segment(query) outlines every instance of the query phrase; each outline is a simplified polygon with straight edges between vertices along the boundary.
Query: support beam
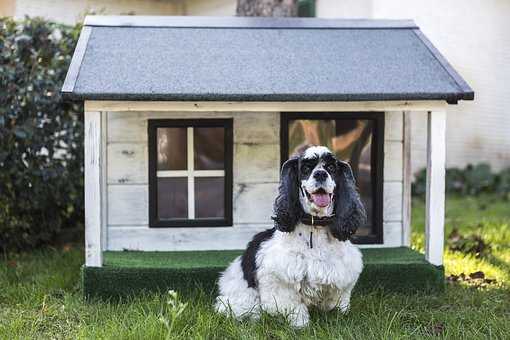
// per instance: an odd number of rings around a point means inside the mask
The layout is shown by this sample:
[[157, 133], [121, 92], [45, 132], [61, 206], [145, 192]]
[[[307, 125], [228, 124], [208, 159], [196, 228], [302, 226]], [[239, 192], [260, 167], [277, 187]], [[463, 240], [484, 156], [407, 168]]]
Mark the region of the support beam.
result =
[[411, 244], [411, 201], [412, 175], [411, 152], [412, 145], [411, 134], [411, 112], [407, 111], [404, 111], [403, 115], [403, 187], [403, 203], [402, 212], [403, 216], [402, 221], [402, 245], [409, 247]]
[[242, 111], [263, 112], [342, 112], [365, 111], [416, 111], [443, 110], [448, 104], [444, 101], [375, 101], [353, 102], [220, 102], [210, 101], [204, 102], [199, 101], [195, 102], [191, 101], [186, 102], [158, 101], [84, 101], [90, 111], [172, 111], [183, 112], [187, 111], [198, 112], [238, 112]]
[[102, 136], [102, 125], [101, 112], [95, 111], [85, 111], [84, 122], [85, 139], [84, 143], [85, 151], [85, 179], [84, 183], [85, 187], [85, 265], [88, 267], [101, 267], [103, 262], [102, 259], [102, 222], [103, 213], [102, 196], [103, 176], [102, 165], [103, 161]]
[[444, 231], [445, 205], [445, 171], [446, 149], [446, 111], [432, 111], [428, 113], [428, 131], [427, 136], [428, 140], [427, 151], [427, 176], [426, 199], [426, 219], [425, 242], [425, 254], [427, 261], [434, 265], [443, 265]]

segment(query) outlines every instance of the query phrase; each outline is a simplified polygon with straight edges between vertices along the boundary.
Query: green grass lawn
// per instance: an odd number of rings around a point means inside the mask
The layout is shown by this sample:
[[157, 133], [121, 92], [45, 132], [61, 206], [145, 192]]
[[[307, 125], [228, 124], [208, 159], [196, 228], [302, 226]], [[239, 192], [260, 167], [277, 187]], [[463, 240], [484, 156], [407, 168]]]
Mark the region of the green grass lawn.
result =
[[[482, 280], [461, 280], [448, 284], [444, 295], [407, 295], [377, 291], [353, 295], [351, 312], [347, 315], [313, 312], [311, 326], [302, 330], [291, 329], [282, 318], [264, 315], [260, 322], [238, 322], [215, 314], [211, 307], [213, 298], [209, 292], [180, 292], [180, 300], [187, 304], [180, 315], [178, 303], [168, 303], [168, 297], [155, 294], [130, 298], [119, 302], [91, 301], [84, 303], [80, 286], [80, 267], [83, 262], [83, 250], [74, 248], [41, 251], [4, 257], [0, 263], [0, 339], [31, 338], [125, 338], [129, 339], [154, 338], [229, 338], [233, 339], [286, 338], [388, 338], [420, 338], [435, 336], [470, 339], [491, 338], [510, 339], [510, 203], [499, 201], [492, 196], [485, 196], [477, 199], [450, 197], [447, 202], [447, 235], [456, 227], [462, 235], [479, 234], [492, 248], [482, 257], [446, 250], [445, 268], [447, 275], [483, 271], [486, 277], [496, 281], [487, 283]], [[423, 249], [423, 202], [415, 200], [413, 207], [413, 247], [419, 250]]]

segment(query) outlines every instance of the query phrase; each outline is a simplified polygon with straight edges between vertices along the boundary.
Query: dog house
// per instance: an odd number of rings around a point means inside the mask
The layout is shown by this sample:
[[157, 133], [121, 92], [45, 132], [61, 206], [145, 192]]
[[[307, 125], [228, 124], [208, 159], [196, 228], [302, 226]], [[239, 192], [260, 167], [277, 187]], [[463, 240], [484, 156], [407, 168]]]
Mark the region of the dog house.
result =
[[[474, 98], [472, 90], [411, 21], [389, 20], [339, 20], [291, 18], [87, 16], [62, 91], [65, 98], [85, 102], [85, 172], [86, 258], [83, 274], [86, 294], [108, 295], [143, 289], [187, 286], [192, 281], [214, 283], [218, 274], [257, 232], [272, 227], [272, 205], [277, 192], [280, 166], [288, 157], [310, 145], [326, 145], [340, 158], [351, 163], [369, 219], [353, 238], [363, 249], [366, 266], [361, 281], [406, 289], [421, 288], [442, 282], [442, 265], [445, 189], [445, 134], [447, 105]], [[428, 115], [428, 143], [426, 233], [425, 255], [410, 250], [410, 115]]]

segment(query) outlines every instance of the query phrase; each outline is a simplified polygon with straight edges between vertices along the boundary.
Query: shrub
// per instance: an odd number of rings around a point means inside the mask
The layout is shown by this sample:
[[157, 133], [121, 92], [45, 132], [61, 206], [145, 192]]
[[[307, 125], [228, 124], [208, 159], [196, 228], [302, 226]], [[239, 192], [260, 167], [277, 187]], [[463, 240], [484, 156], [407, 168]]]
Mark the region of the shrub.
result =
[[[451, 194], [474, 195], [478, 195], [482, 193], [495, 193], [506, 199], [510, 199], [510, 168], [503, 170], [498, 173], [494, 173], [491, 169], [490, 165], [485, 163], [481, 163], [476, 165], [467, 165], [464, 169], [454, 168], [446, 169], [446, 179], [445, 188], [447, 193]], [[423, 169], [416, 174], [412, 189], [413, 196], [424, 196], [426, 192], [426, 169]]]
[[79, 27], [67, 27], [47, 22], [41, 19], [26, 19], [18, 22], [5, 18], [0, 20], [0, 227], [0, 249], [5, 251], [37, 246], [54, 241], [59, 233], [64, 230], [83, 226], [83, 150], [82, 105], [75, 103], [63, 103], [60, 92], [79, 32]]

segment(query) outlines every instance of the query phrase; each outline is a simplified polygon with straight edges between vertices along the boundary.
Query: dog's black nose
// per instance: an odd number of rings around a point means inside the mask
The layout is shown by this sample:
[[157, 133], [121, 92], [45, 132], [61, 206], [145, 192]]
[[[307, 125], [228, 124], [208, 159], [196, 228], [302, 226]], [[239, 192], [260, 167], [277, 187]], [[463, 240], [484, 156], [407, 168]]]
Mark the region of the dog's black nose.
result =
[[320, 182], [322, 182], [326, 180], [328, 176], [328, 173], [324, 170], [318, 170], [314, 172], [313, 177], [315, 179]]

